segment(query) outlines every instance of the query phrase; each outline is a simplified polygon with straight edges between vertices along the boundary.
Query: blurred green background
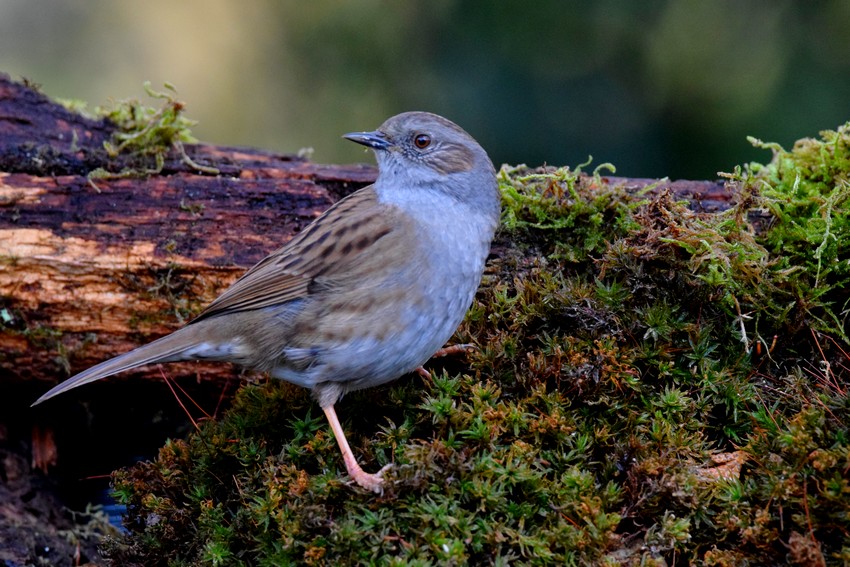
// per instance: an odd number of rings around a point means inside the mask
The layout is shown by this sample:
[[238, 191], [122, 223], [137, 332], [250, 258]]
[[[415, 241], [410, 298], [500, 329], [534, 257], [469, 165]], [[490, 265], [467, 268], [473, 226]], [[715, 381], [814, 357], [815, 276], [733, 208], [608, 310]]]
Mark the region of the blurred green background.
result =
[[371, 160], [371, 156], [339, 137], [346, 131], [372, 129], [393, 113], [416, 109], [434, 111], [455, 120], [481, 141], [496, 163], [576, 165], [592, 154], [596, 163], [612, 161], [621, 175], [636, 177], [710, 178], [740, 162], [770, 157], [748, 146], [746, 134], [786, 144], [850, 120], [850, 1], [846, 0], [512, 1], [432, 0], [424, 3], [381, 0], [299, 2], [294, 0], [145, 0], [0, 0], [0, 70], [38, 83], [50, 96], [83, 99], [93, 106], [128, 97], [143, 98], [142, 82], [175, 83], [191, 117], [201, 121], [194, 131], [200, 140], [229, 145], [250, 145], [286, 152], [313, 146], [315, 161], [340, 163]]

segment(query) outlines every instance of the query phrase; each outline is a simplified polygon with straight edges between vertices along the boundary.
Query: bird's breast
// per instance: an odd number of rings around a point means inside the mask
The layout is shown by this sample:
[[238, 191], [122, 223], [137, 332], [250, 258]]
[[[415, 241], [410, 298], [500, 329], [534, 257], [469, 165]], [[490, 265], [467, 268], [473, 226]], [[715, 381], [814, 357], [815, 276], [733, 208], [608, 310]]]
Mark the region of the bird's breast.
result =
[[330, 287], [305, 313], [295, 334], [295, 342], [284, 350], [284, 363], [274, 372], [277, 376], [308, 387], [327, 382], [344, 383], [344, 390], [374, 386], [397, 378], [421, 365], [446, 343], [462, 320], [471, 303], [480, 280], [493, 232], [492, 222], [455, 207], [434, 209], [433, 203], [423, 203], [421, 207], [409, 213], [410, 229], [394, 237], [393, 245], [382, 250], [381, 257], [369, 257], [361, 267], [363, 275]]

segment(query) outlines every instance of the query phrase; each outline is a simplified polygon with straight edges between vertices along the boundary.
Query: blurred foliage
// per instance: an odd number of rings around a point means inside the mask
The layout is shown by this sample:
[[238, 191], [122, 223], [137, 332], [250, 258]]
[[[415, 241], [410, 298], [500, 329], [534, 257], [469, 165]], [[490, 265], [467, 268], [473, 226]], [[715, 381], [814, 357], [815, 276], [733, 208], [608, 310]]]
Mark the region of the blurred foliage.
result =
[[104, 0], [59, 3], [33, 0], [26, 2], [0, 2], [0, 70], [32, 79], [52, 95], [102, 102], [110, 95], [131, 96], [142, 81], [176, 82], [200, 124], [193, 130], [199, 139], [231, 145], [244, 144], [291, 152], [312, 145], [319, 161], [336, 163], [371, 159], [363, 151], [338, 139], [343, 132], [372, 129], [393, 113], [409, 110], [430, 110], [456, 120], [482, 143], [496, 163], [580, 163], [588, 153], [614, 163], [626, 176], [707, 178], [759, 155], [744, 142], [746, 133], [786, 143], [845, 120], [850, 97], [850, 58], [839, 55], [850, 52], [850, 4], [845, 0], [662, 0], [534, 1], [436, 0], [429, 2], [259, 0], [246, 5], [223, 0], [148, 1], [143, 16], [134, 4]]
[[634, 194], [575, 168], [503, 168], [499, 175], [505, 211], [496, 249], [500, 251], [456, 340], [481, 346], [469, 361], [437, 361], [430, 380], [410, 379], [349, 395], [339, 407], [356, 454], [372, 470], [391, 462], [386, 492], [380, 497], [346, 484], [342, 462], [327, 426], [305, 390], [273, 381], [241, 388], [233, 407], [220, 421], [205, 421], [197, 433], [165, 445], [157, 459], [114, 473], [115, 493], [128, 505], [127, 536], [106, 546], [114, 563], [124, 565], [442, 564], [752, 565], [838, 565], [850, 563], [850, 391], [850, 357], [846, 325], [850, 295], [847, 257], [850, 124], [799, 142], [791, 150], [756, 142], [774, 152], [769, 164], [748, 164], [727, 175], [738, 200], [726, 212], [696, 213], [661, 189]]

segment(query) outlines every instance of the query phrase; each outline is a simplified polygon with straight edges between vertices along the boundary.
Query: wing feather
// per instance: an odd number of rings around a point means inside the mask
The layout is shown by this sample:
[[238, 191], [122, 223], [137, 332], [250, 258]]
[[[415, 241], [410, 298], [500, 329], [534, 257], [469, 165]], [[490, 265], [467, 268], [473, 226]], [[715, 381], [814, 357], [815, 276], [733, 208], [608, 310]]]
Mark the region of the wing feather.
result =
[[345, 274], [355, 264], [362, 259], [361, 255], [379, 241], [383, 241], [397, 231], [403, 222], [397, 209], [380, 203], [372, 185], [356, 192], [335, 204], [292, 240], [254, 266], [209, 305], [191, 323], [225, 314], [272, 307], [309, 296], [311, 287], [316, 278], [332, 278], [336, 274]]

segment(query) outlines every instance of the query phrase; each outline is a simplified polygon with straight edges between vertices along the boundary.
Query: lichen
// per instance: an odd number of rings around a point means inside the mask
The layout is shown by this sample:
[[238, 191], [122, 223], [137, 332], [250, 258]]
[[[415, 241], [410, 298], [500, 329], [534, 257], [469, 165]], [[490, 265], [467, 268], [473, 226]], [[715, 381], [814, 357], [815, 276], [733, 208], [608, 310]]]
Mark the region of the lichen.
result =
[[636, 194], [570, 168], [503, 168], [499, 175], [504, 202], [503, 224], [487, 278], [455, 340], [480, 346], [468, 359], [433, 361], [431, 380], [410, 376], [390, 385], [349, 395], [338, 407], [355, 452], [369, 470], [393, 462], [381, 497], [346, 484], [341, 459], [323, 418], [305, 390], [275, 381], [244, 386], [220, 421], [204, 421], [196, 434], [167, 443], [155, 460], [114, 473], [115, 494], [128, 505], [127, 535], [107, 546], [115, 564], [173, 565], [496, 564], [706, 565], [850, 563], [850, 403], [847, 329], [850, 221], [847, 207], [850, 125], [785, 150], [771, 144], [771, 162], [740, 167], [726, 177], [738, 200], [727, 212], [699, 214], [658, 187]]

